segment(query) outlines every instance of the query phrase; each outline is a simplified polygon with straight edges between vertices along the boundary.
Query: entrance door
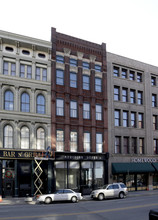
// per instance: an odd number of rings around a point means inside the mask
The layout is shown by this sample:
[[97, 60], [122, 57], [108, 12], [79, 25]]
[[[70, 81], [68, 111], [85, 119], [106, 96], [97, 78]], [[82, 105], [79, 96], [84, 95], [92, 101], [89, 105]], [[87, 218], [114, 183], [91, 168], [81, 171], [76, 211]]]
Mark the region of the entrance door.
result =
[[92, 187], [93, 173], [92, 175], [93, 169], [93, 162], [92, 162], [86, 161], [88, 162], [82, 162], [81, 167], [82, 165], [81, 174], [81, 188], [82, 194], [90, 194], [91, 190], [92, 192]]

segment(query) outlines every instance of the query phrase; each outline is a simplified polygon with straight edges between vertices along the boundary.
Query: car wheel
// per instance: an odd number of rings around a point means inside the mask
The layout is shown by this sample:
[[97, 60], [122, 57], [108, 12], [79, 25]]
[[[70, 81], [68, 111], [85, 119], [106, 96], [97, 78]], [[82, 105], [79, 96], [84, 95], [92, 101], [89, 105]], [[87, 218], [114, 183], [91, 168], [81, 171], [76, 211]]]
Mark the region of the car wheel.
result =
[[100, 201], [104, 199], [104, 194], [102, 193], [101, 192], [98, 196], [98, 198]]
[[121, 199], [123, 199], [125, 196], [123, 192], [120, 192], [119, 197]]
[[52, 200], [50, 197], [46, 197], [45, 199], [45, 203], [48, 204], [49, 204], [53, 201]]
[[71, 199], [71, 200], [73, 203], [78, 202], [78, 200], [76, 196], [73, 196]]

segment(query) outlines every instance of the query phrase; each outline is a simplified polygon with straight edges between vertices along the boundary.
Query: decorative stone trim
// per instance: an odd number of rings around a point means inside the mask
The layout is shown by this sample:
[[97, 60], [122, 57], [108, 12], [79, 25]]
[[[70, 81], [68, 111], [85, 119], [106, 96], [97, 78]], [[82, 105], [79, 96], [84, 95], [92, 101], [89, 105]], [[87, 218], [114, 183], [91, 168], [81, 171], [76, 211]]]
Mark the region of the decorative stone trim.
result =
[[69, 57], [71, 52], [72, 51], [68, 48], [64, 48], [64, 55]]
[[86, 69], [83, 69], [83, 70], [82, 74], [85, 75], [89, 75], [90, 77], [91, 73], [90, 70]]
[[93, 62], [94, 63], [96, 59], [96, 56], [92, 55], [90, 55], [90, 62]]
[[56, 69], [60, 69], [65, 70], [65, 65], [61, 63], [56, 63]]
[[83, 53], [81, 52], [77, 52], [77, 56], [79, 60], [82, 60], [83, 58]]
[[70, 72], [76, 72], [77, 73], [78, 72], [78, 68], [73, 66], [70, 66]]
[[103, 74], [99, 72], [95, 72], [95, 77], [102, 78], [103, 78]]

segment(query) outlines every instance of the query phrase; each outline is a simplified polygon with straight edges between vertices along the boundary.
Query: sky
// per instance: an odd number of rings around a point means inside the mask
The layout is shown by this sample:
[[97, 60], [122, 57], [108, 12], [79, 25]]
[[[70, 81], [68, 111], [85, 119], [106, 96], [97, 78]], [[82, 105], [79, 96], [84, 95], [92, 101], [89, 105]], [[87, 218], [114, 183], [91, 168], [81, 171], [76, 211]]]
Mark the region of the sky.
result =
[[56, 31], [62, 33], [93, 42], [99, 44], [106, 43], [107, 51], [113, 53], [147, 63], [153, 65], [158, 66], [158, 0], [1, 0], [0, 25], [0, 30], [14, 33], [48, 41], [51, 39], [51, 27], [56, 28]]

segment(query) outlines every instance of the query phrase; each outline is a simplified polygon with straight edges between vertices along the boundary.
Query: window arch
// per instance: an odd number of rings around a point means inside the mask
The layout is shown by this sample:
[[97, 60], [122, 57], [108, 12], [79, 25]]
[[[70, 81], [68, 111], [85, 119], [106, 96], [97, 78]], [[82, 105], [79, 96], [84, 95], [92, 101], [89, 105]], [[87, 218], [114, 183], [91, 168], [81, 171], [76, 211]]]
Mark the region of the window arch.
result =
[[45, 97], [41, 94], [40, 93], [37, 97], [37, 104], [36, 109], [37, 113], [41, 114], [45, 114]]
[[40, 127], [40, 128], [37, 129], [37, 149], [45, 149], [45, 133], [44, 129]]
[[21, 129], [21, 149], [29, 149], [30, 147], [30, 132], [28, 127], [27, 126], [23, 126]]
[[5, 90], [4, 99], [4, 109], [7, 110], [13, 110], [14, 108], [14, 96], [12, 91], [8, 90], [6, 92]]
[[8, 125], [7, 124], [4, 128], [3, 138], [4, 140], [4, 148], [13, 148], [13, 130], [12, 126]]
[[24, 112], [30, 112], [30, 99], [29, 95], [25, 92], [23, 94], [22, 92], [21, 99], [21, 111]]

